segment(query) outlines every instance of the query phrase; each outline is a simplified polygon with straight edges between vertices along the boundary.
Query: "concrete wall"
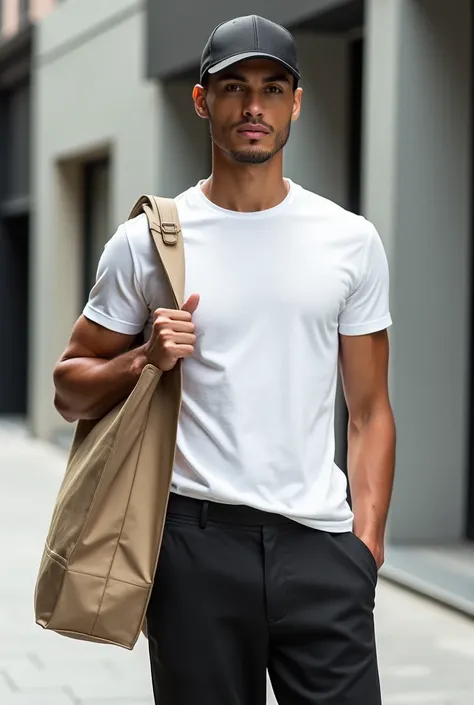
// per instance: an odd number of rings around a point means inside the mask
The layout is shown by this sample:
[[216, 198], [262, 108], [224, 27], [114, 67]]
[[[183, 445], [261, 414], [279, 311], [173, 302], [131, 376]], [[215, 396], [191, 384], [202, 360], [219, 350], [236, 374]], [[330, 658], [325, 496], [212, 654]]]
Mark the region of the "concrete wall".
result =
[[307, 188], [335, 201], [344, 207], [347, 206], [348, 192], [348, 103], [349, 87], [348, 44], [344, 37], [319, 35], [309, 32], [295, 33], [303, 78], [302, 85], [304, 91], [301, 118], [294, 124], [285, 156], [285, 174]]
[[157, 192], [164, 196], [173, 197], [210, 175], [211, 167], [211, 146], [208, 122], [198, 117], [193, 106], [192, 91], [195, 84], [192, 80], [178, 80], [165, 85], [157, 83], [158, 106], [157, 123], [159, 136], [156, 157], [158, 170], [156, 188]]
[[155, 86], [144, 79], [144, 22], [143, 3], [132, 0], [69, 0], [57, 7], [38, 28], [34, 77], [35, 110], [34, 137], [34, 186], [35, 218], [33, 223], [31, 329], [30, 412], [32, 430], [43, 437], [50, 437], [65, 426], [53, 408], [52, 370], [68, 339], [72, 326], [80, 311], [82, 274], [81, 231], [81, 164], [93, 155], [108, 153], [112, 159], [111, 231], [124, 220], [138, 195], [155, 190], [157, 179], [157, 92]]
[[393, 316], [391, 378], [392, 396], [398, 429], [397, 479], [389, 529], [392, 542], [447, 541], [462, 538], [464, 530], [466, 495], [471, 313], [470, 309], [471, 211], [472, 188], [471, 179], [471, 0], [447, 3], [443, 0], [368, 0], [367, 7], [364, 211], [380, 229], [391, 263]]

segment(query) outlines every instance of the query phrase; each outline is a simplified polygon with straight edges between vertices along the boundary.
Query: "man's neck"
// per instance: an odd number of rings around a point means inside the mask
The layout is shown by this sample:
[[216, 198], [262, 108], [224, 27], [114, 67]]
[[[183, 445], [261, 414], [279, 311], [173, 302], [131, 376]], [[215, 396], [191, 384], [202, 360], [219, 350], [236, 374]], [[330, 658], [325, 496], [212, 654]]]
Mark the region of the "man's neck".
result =
[[283, 179], [282, 170], [282, 160], [280, 155], [276, 155], [272, 160], [262, 165], [222, 163], [219, 159], [214, 158], [212, 175], [202, 187], [204, 195], [212, 202], [222, 208], [238, 212], [256, 212], [266, 210], [276, 206], [284, 200], [288, 192], [289, 184]]

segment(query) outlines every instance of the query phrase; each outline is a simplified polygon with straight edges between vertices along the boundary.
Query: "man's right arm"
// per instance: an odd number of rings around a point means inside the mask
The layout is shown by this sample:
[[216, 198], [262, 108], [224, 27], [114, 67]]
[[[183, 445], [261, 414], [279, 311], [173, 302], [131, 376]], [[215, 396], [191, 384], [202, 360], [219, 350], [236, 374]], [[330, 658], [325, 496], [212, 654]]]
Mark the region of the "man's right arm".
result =
[[146, 364], [150, 363], [164, 372], [173, 368], [179, 360], [193, 355], [196, 338], [192, 317], [199, 303], [199, 296], [193, 293], [180, 310], [159, 309], [155, 312], [151, 336], [148, 342], [140, 347], [132, 347], [135, 340], [134, 336], [114, 332], [81, 316], [75, 325], [68, 345], [54, 371], [55, 397], [55, 408], [69, 423], [81, 419], [93, 420], [101, 418], [132, 392]]
[[54, 371], [55, 397], [55, 406], [58, 411], [67, 421], [72, 422], [81, 419], [99, 419], [132, 392], [148, 360], [145, 346], [131, 348], [136, 337], [114, 332], [81, 316], [75, 325], [68, 345]]

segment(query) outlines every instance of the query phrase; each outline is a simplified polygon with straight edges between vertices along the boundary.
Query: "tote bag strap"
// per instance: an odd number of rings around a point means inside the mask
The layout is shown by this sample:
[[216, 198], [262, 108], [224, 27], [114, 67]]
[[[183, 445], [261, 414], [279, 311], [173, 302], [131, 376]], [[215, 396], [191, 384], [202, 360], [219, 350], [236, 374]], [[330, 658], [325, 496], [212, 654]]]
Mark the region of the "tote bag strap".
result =
[[173, 199], [144, 195], [137, 202], [131, 212], [130, 219], [134, 218], [144, 212], [147, 216], [149, 228], [165, 273], [171, 289], [176, 307], [180, 309], [184, 303], [185, 269], [184, 250], [181, 227], [177, 208]]

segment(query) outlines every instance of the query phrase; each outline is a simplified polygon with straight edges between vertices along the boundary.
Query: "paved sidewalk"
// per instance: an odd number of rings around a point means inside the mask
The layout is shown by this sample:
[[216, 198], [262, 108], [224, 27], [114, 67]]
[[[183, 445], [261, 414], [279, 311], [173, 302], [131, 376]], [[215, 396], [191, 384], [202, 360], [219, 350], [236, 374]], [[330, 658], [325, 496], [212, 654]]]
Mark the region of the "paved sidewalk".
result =
[[[32, 610], [34, 583], [52, 506], [64, 467], [65, 454], [58, 449], [28, 438], [22, 428], [0, 421], [0, 549], [1, 553], [0, 610], [0, 705], [152, 705], [145, 640], [141, 640], [134, 652], [73, 641], [45, 632], [35, 625]], [[378, 592], [377, 617], [381, 673], [384, 693], [384, 705], [468, 705], [474, 701], [474, 623], [381, 581]]]

